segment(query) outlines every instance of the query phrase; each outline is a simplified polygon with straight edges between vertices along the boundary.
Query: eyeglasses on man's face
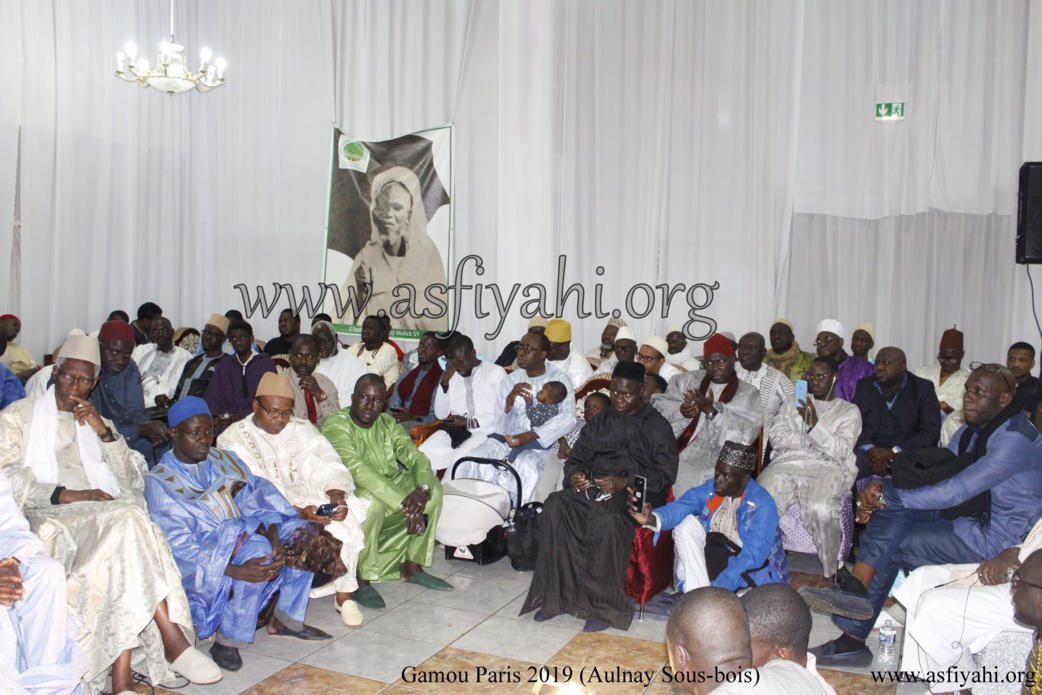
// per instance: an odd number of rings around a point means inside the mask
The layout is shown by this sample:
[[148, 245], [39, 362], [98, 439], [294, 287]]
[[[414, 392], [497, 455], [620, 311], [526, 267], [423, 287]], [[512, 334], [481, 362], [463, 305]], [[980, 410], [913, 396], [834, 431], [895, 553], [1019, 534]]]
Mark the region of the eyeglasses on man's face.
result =
[[258, 400], [258, 404], [260, 407], [269, 418], [274, 419], [288, 420], [292, 417], [293, 409], [286, 410], [270, 409], [266, 407]]
[[378, 396], [370, 396], [366, 394], [360, 394], [356, 393], [352, 395], [360, 405], [367, 406], [371, 404], [380, 407], [386, 402], [386, 398]]
[[1019, 574], [1019, 570], [1013, 573], [1011, 580], [1011, 590], [1016, 591], [1019, 586], [1022, 585], [1042, 590], [1042, 586], [1022, 580]]
[[57, 373], [58, 380], [62, 381], [66, 384], [75, 384], [86, 387], [93, 385], [95, 377], [77, 377], [72, 374], [71, 373], [59, 370]]

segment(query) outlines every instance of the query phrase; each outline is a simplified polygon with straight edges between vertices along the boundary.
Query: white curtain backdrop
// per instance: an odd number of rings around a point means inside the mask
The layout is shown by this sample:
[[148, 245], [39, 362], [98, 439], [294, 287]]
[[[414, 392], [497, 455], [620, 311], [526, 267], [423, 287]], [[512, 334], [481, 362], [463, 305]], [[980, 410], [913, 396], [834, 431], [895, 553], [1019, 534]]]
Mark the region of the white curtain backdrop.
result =
[[[955, 322], [967, 333], [968, 359], [1001, 359], [1010, 340], [1036, 338], [1024, 272], [1013, 263], [1017, 169], [1024, 158], [1042, 159], [1042, 135], [1024, 125], [1042, 123], [1042, 9], [1027, 0], [998, 3], [933, 0], [917, 2], [558, 0], [267, 0], [176, 3], [176, 34], [193, 61], [203, 45], [228, 58], [227, 85], [210, 94], [163, 95], [114, 78], [114, 52], [130, 39], [154, 62], [155, 44], [167, 34], [167, 0], [0, 0], [0, 268], [10, 259], [16, 179], [21, 178], [21, 296], [0, 280], [0, 309], [23, 316], [23, 342], [42, 356], [74, 325], [94, 329], [114, 307], [133, 312], [142, 301], [158, 301], [176, 325], [199, 325], [209, 313], [243, 305], [237, 286], [284, 284], [315, 289], [322, 278], [331, 124], [368, 139], [384, 139], [447, 123], [455, 124], [455, 231], [453, 266], [469, 254], [483, 259], [483, 276], [468, 267], [464, 282], [497, 285], [505, 299], [515, 283], [547, 285], [547, 310], [556, 313], [558, 256], [567, 258], [563, 287], [582, 285], [588, 313], [601, 283], [603, 310], [619, 309], [642, 336], [690, 318], [686, 294], [694, 284], [716, 285], [711, 306], [696, 313], [735, 333], [767, 329], [777, 315], [789, 316], [806, 346], [820, 318], [875, 322], [878, 342], [905, 346], [911, 367], [931, 361], [941, 330]], [[487, 354], [523, 330], [520, 290], [495, 341], [500, 315], [486, 287], [478, 313], [473, 289], [464, 294], [461, 326]], [[562, 310], [584, 352], [596, 343], [605, 318], [579, 318], [575, 292]], [[654, 305], [644, 319], [627, 316], [626, 293], [639, 284], [652, 289]], [[906, 120], [879, 124], [872, 118], [875, 101], [905, 101]], [[276, 335], [276, 313], [251, 318], [259, 338]], [[646, 290], [630, 291], [636, 314], [647, 310]], [[666, 320], [661, 285], [676, 291]], [[712, 323], [695, 322], [691, 331], [704, 334]], [[706, 292], [695, 289], [690, 299], [705, 304]]]
[[[815, 322], [826, 315], [841, 320], [848, 329], [865, 320], [877, 327], [876, 346], [899, 345], [908, 353], [910, 366], [933, 362], [941, 332], [956, 323], [966, 334], [967, 360], [1002, 361], [1012, 339], [1038, 343], [1038, 334], [1014, 332], [1012, 324], [1014, 257], [1016, 198], [1024, 119], [1028, 2], [985, 3], [934, 1], [894, 2], [808, 4], [791, 258], [782, 308], [798, 326], [800, 340], [812, 341]], [[906, 102], [905, 121], [875, 122], [874, 102]]]

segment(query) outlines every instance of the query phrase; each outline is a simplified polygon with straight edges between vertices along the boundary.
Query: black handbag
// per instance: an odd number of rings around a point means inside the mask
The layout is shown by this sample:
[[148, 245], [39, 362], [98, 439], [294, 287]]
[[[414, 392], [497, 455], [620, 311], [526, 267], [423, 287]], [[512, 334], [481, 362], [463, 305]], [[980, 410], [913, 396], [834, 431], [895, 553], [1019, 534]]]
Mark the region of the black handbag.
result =
[[[705, 550], [706, 568], [710, 581], [714, 581], [727, 567], [731, 558], [736, 556], [741, 552], [742, 548], [730, 540], [722, 533], [711, 531], [706, 534]], [[743, 572], [739, 575], [745, 580], [748, 588], [756, 587], [757, 583], [751, 578], [751, 572], [763, 570], [769, 564], [769, 558], [760, 567]]]
[[[987, 453], [987, 443], [993, 433], [1002, 425], [1020, 412], [1015, 402], [1001, 411], [982, 429], [978, 431], [973, 452], [968, 451], [976, 429], [969, 427], [963, 430], [958, 445], [959, 455], [947, 449], [934, 447], [901, 452], [893, 461], [891, 475], [893, 485], [900, 489], [912, 489], [935, 484], [952, 477], [972, 465]], [[991, 490], [986, 490], [957, 505], [940, 511], [941, 517], [948, 520], [964, 517], [974, 518], [982, 527], [987, 527], [990, 521], [991, 503]]]
[[538, 551], [538, 528], [539, 518], [543, 507], [542, 503], [532, 502], [522, 506], [520, 510], [516, 513], [512, 523], [506, 532], [507, 552], [512, 567], [517, 571], [531, 571], [535, 568]]

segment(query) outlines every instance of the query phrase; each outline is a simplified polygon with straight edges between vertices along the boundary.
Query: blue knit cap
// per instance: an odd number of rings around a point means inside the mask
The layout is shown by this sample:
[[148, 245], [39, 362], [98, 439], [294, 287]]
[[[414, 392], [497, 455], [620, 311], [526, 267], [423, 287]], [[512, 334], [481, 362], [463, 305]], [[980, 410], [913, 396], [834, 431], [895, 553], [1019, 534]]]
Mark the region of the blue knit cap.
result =
[[206, 402], [201, 398], [193, 396], [188, 396], [176, 402], [170, 409], [168, 415], [168, 422], [170, 427], [176, 427], [181, 423], [190, 418], [199, 415], [203, 415], [212, 416]]

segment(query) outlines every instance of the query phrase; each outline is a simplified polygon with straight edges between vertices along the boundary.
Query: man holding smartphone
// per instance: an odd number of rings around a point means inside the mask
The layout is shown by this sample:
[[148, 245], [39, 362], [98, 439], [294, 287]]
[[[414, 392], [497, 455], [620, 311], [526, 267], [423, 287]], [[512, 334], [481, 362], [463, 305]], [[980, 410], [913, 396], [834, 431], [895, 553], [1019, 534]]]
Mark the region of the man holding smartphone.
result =
[[235, 453], [256, 474], [270, 481], [296, 509], [299, 517], [320, 525], [342, 543], [340, 557], [348, 571], [345, 575], [311, 591], [312, 599], [336, 593], [335, 607], [345, 625], [358, 626], [364, 619], [352, 596], [358, 587], [356, 575], [359, 554], [364, 544], [361, 526], [369, 506], [368, 502], [355, 496], [352, 476], [331, 444], [305, 419], [293, 416], [297, 398], [290, 376], [264, 374], [259, 383], [251, 417], [232, 424], [218, 439], [218, 447]]
[[647, 498], [656, 505], [663, 504], [677, 473], [678, 454], [670, 425], [654, 408], [642, 402], [644, 367], [636, 362], [620, 362], [613, 371], [610, 397], [613, 406], [586, 424], [563, 468], [566, 488], [548, 496], [538, 523], [539, 545], [533, 581], [521, 614], [536, 610], [535, 621], [542, 622], [564, 612], [586, 620], [584, 631], [599, 631], [609, 628], [628, 629], [634, 613], [624, 588], [635, 528], [628, 514], [628, 489], [639, 475], [647, 480]]
[[842, 542], [841, 514], [843, 498], [850, 495], [857, 469], [853, 446], [861, 430], [861, 416], [857, 406], [837, 397], [834, 386], [837, 379], [837, 365], [831, 357], [817, 357], [805, 374], [806, 393], [803, 400], [787, 401], [770, 423], [769, 440], [773, 450], [772, 461], [759, 476], [758, 483], [769, 492], [777, 505], [779, 516], [784, 516], [793, 504], [799, 503], [802, 523], [813, 539], [826, 577], [834, 576], [838, 569], [838, 556]]
[[778, 513], [771, 496], [750, 477], [756, 466], [757, 454], [755, 447], [729, 441], [724, 444], [715, 467], [713, 479], [688, 491], [676, 501], [661, 507], [650, 504], [631, 508], [630, 513], [636, 522], [657, 532], [673, 529], [678, 561], [678, 589], [680, 593], [711, 585], [734, 591], [770, 583], [789, 583], [790, 576], [780, 538]]

